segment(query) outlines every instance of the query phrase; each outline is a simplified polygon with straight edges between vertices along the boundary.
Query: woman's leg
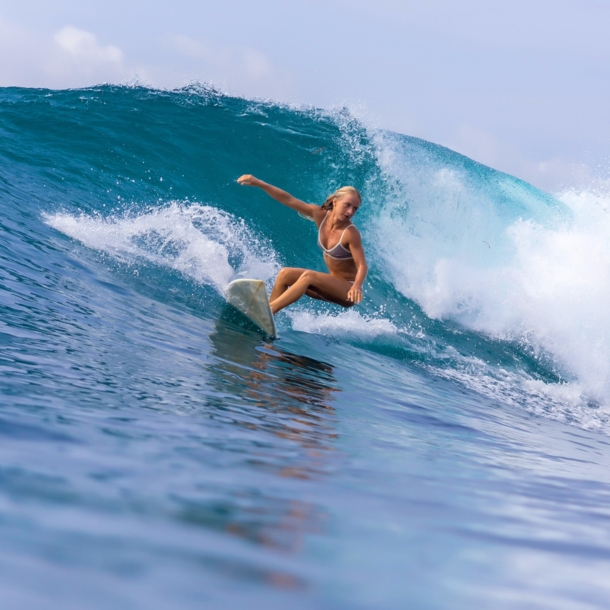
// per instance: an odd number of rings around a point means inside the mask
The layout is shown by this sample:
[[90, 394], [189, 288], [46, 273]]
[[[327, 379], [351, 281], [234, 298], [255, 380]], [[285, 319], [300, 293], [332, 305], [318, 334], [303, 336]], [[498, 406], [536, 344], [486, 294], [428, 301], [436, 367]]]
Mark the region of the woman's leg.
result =
[[306, 270], [303, 268], [282, 268], [278, 274], [273, 288], [268, 301], [272, 302], [285, 292], [289, 287], [293, 285]]
[[[271, 295], [270, 304], [273, 314], [300, 299], [304, 294], [308, 293], [315, 298], [320, 298], [340, 305], [344, 307], [350, 307], [354, 304], [347, 300], [347, 293], [351, 288], [352, 284], [346, 280], [328, 274], [308, 270], [287, 268], [281, 271], [279, 275]], [[294, 281], [288, 285], [288, 280]]]

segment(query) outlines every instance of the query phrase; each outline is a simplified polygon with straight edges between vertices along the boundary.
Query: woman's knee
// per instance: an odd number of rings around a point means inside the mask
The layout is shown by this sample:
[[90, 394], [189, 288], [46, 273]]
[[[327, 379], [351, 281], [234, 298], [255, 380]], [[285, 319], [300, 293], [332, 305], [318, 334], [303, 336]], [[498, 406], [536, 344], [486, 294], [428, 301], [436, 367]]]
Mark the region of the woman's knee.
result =
[[284, 283], [288, 281], [288, 284], [290, 284], [290, 278], [295, 276], [296, 268], [291, 268], [285, 267], [280, 270], [277, 275], [276, 282]]

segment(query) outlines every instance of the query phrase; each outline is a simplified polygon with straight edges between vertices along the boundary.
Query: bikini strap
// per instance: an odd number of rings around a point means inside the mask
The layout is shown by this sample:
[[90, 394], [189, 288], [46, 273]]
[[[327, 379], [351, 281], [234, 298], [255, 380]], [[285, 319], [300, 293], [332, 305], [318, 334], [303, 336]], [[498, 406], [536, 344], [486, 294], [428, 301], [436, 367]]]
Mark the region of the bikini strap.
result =
[[354, 226], [350, 223], [343, 231], [341, 235], [339, 242], [338, 240], [338, 245], [342, 245], [342, 243], [341, 243], [345, 233], [349, 227]]
[[330, 210], [327, 210], [327, 212], [318, 229], [318, 243], [322, 248], [325, 252], [327, 250], [323, 245], [321, 241], [321, 230]]
[[325, 216], [320, 225], [319, 230], [320, 231], [327, 217], [330, 210], [327, 210], [327, 212]]

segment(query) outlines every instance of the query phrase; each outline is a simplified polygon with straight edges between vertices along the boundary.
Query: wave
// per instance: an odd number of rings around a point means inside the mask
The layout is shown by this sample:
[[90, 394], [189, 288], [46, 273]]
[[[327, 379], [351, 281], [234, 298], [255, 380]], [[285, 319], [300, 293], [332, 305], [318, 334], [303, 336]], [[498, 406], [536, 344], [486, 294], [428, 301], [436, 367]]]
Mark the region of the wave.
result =
[[234, 184], [239, 175], [249, 171], [309, 201], [320, 202], [337, 187], [351, 183], [363, 192], [364, 202], [356, 221], [363, 235], [370, 269], [364, 304], [346, 313], [320, 302], [300, 303], [281, 316], [281, 327], [355, 342], [415, 365], [505, 403], [610, 432], [605, 413], [610, 398], [610, 325], [605, 314], [610, 295], [609, 196], [601, 192], [566, 192], [555, 197], [447, 149], [416, 138], [370, 129], [344, 109], [331, 112], [228, 97], [212, 90], [190, 88], [173, 92], [111, 86], [71, 91], [3, 90], [0, 99], [2, 133], [0, 181], [12, 215], [23, 209], [60, 233], [137, 270], [140, 264], [154, 265], [220, 292], [235, 277], [255, 276], [270, 283], [281, 265], [324, 269], [315, 242], [315, 228], [258, 191]]
[[207, 205], [171, 202], [163, 206], [150, 209], [137, 215], [127, 212], [120, 216], [113, 215], [106, 217], [81, 214], [77, 216], [67, 213], [44, 214], [45, 220], [50, 226], [79, 241], [88, 247], [108, 254], [120, 261], [131, 265], [142, 260], [177, 271], [193, 281], [214, 287], [221, 295], [230, 281], [239, 277], [253, 277], [268, 280], [276, 274], [279, 268], [274, 251], [263, 238], [255, 236], [243, 221], [239, 221], [229, 214]]

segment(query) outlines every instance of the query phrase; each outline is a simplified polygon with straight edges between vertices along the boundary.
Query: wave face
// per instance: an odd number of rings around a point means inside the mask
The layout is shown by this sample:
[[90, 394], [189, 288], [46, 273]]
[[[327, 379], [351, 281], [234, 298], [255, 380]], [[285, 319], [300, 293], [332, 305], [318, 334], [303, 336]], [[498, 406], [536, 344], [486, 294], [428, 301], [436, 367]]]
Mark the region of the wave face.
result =
[[[610, 435], [610, 257], [608, 195], [573, 191], [554, 197], [445, 148], [412, 137], [370, 129], [344, 109], [331, 112], [228, 97], [200, 86], [172, 92], [104, 86], [72, 91], [5, 89], [0, 91], [0, 172], [2, 288], [3, 391], [16, 413], [28, 412], [28, 421], [15, 424], [16, 435], [61, 435], [81, 448], [72, 433], [35, 427], [37, 409], [55, 409], [64, 400], [80, 409], [64, 420], [92, 421], [115, 412], [117, 418], [140, 417], [121, 410], [131, 403], [147, 408], [161, 421], [172, 413], [189, 417], [201, 402], [218, 410], [213, 427], [240, 411], [236, 447], [247, 442], [248, 426], [265, 426], [257, 415], [243, 410], [270, 401], [278, 389], [265, 379], [300, 379], [284, 397], [295, 413], [307, 403], [299, 424], [273, 433], [286, 444], [275, 456], [287, 475], [307, 479], [334, 467], [319, 456], [331, 452], [333, 420], [321, 407], [337, 389], [336, 367], [350, 367], [370, 383], [371, 400], [400, 400], [402, 383], [429, 385], [451, 405], [467, 399], [515, 418], [537, 416], [597, 433]], [[223, 290], [236, 277], [262, 277], [270, 287], [281, 265], [324, 269], [313, 226], [255, 189], [237, 186], [236, 177], [251, 172], [307, 201], [321, 203], [334, 189], [349, 183], [361, 190], [364, 202], [355, 221], [363, 236], [370, 272], [362, 305], [347, 312], [316, 301], [304, 301], [278, 314], [279, 342], [267, 347], [224, 308]], [[136, 482], [136, 502], [152, 521], [170, 513], [257, 544], [292, 550], [306, 534], [319, 530], [325, 517], [305, 503], [289, 506], [269, 496], [266, 506], [286, 527], [256, 524], [256, 511], [249, 512], [246, 489], [224, 488], [215, 508], [172, 482], [150, 505]], [[309, 564], [277, 568], [275, 560], [225, 548], [200, 560], [214, 570], [288, 591], [317, 580]], [[114, 482], [109, 491], [79, 489], [70, 510], [128, 510], [117, 500], [122, 484]], [[195, 551], [185, 537], [160, 596], [184, 583], [178, 567]], [[142, 467], [136, 456], [130, 466], [99, 466], [100, 476], [117, 481]], [[17, 460], [10, 489], [23, 489], [26, 466]], [[402, 602], [397, 581], [387, 589], [387, 608]], [[136, 542], [124, 560], [138, 566], [145, 547]], [[426, 578], [419, 574], [411, 602], [423, 602]], [[195, 457], [201, 450], [185, 441], [172, 449]], [[251, 344], [246, 360], [235, 346], [236, 336]], [[66, 539], [51, 528], [44, 535], [50, 546]], [[216, 555], [236, 552], [240, 562], [225, 565]], [[354, 602], [337, 593], [314, 603]], [[123, 434], [116, 421], [103, 426], [109, 436]], [[343, 571], [335, 584], [338, 592], [352, 581]], [[238, 603], [210, 585], [218, 602]], [[254, 357], [277, 358], [256, 378], [262, 363]], [[152, 432], [144, 425], [129, 438], [143, 439]], [[12, 540], [17, 553], [26, 553], [26, 539]], [[199, 593], [187, 584], [182, 605]], [[74, 459], [97, 459], [74, 448]], [[224, 545], [211, 535], [204, 545]], [[159, 549], [172, 546], [160, 534]], [[298, 433], [298, 450], [288, 446]], [[112, 445], [120, 453], [128, 440]], [[362, 604], [375, 606], [373, 593]], [[257, 450], [243, 449], [254, 461]], [[30, 481], [35, 488], [55, 485]], [[142, 372], [154, 362], [155, 374]], [[475, 598], [464, 593], [465, 607]], [[516, 566], [510, 577], [520, 582]]]

